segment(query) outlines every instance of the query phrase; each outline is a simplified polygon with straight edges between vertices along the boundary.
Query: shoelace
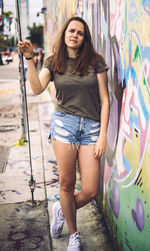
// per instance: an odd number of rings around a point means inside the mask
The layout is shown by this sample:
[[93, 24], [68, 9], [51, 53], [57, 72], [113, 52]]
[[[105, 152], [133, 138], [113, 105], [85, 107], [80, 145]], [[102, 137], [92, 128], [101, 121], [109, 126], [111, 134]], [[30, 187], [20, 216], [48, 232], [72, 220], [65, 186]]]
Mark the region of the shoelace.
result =
[[81, 233], [76, 233], [74, 238], [71, 238], [69, 245], [71, 245], [71, 246], [75, 244], [80, 244], [80, 238], [84, 237], [79, 234]]
[[58, 232], [61, 231], [61, 227], [62, 228], [64, 223], [64, 219], [60, 219], [60, 217], [57, 222], [57, 230]]

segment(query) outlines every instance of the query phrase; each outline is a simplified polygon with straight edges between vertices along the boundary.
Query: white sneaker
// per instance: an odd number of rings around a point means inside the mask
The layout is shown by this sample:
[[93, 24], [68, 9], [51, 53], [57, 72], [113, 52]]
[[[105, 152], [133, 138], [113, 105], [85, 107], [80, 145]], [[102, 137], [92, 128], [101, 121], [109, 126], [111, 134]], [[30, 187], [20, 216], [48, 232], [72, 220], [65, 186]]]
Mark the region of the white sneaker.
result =
[[60, 202], [55, 202], [53, 205], [52, 209], [53, 211], [53, 221], [51, 227], [51, 236], [54, 238], [59, 238], [62, 231], [65, 220], [65, 218], [61, 213], [61, 207]]
[[80, 235], [77, 231], [76, 233], [70, 236], [69, 243], [67, 251], [80, 251], [81, 249], [80, 248], [81, 246]]

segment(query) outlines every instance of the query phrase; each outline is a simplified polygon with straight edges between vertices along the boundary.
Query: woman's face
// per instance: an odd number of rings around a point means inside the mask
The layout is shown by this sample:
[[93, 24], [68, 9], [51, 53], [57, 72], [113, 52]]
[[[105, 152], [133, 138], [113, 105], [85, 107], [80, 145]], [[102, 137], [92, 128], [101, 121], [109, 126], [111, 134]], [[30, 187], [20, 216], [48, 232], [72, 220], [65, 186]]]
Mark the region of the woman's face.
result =
[[67, 47], [68, 53], [69, 55], [69, 52], [73, 51], [77, 52], [80, 47], [81, 46], [84, 39], [84, 25], [79, 21], [74, 20], [70, 22], [65, 32], [65, 43]]

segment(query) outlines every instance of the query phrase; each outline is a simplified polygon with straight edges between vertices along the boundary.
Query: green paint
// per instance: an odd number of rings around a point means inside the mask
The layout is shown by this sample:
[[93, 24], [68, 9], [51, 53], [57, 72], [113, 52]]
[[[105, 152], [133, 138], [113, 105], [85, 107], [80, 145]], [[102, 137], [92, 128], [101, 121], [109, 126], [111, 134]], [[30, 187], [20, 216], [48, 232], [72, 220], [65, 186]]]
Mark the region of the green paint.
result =
[[[123, 248], [119, 250], [131, 250], [129, 249], [128, 249], [128, 245], [134, 250], [139, 251], [143, 250], [143, 246], [144, 247], [144, 251], [149, 251], [149, 247], [150, 243], [149, 238], [150, 227], [148, 219], [149, 219], [149, 213], [150, 207], [148, 203], [149, 199], [148, 197], [144, 196], [144, 194], [142, 194], [142, 190], [138, 185], [134, 185], [134, 182], [130, 187], [126, 188], [123, 188], [121, 183], [118, 183], [118, 186], [120, 198], [120, 213], [118, 219], [115, 217], [108, 201], [108, 217], [112, 232], [120, 247], [123, 246], [121, 247]], [[141, 232], [136, 225], [135, 221], [133, 219], [132, 214], [132, 210], [133, 208], [136, 212], [136, 204], [137, 198], [140, 198], [143, 204], [145, 221], [144, 229]], [[113, 175], [108, 186], [108, 198], [111, 198], [112, 194], [112, 189]]]
[[[149, 89], [148, 83], [147, 83], [143, 73], [143, 83], [145, 86], [148, 93], [149, 97], [150, 98], [150, 90]], [[150, 100], [150, 99], [149, 99]]]
[[23, 146], [26, 141], [25, 139], [21, 137], [16, 144], [13, 145], [15, 146]]
[[141, 60], [140, 55], [139, 46], [137, 46], [134, 54], [133, 62], [137, 62], [138, 58], [138, 56]]

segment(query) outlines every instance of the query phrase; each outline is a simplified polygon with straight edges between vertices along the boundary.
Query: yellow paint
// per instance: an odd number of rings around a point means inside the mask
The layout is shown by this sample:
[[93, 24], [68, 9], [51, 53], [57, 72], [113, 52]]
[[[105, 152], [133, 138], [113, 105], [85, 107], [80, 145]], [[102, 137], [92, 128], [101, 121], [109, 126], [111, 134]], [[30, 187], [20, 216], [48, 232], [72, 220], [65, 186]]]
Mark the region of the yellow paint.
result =
[[138, 15], [137, 20], [129, 21], [129, 17], [130, 5], [132, 1], [130, 0], [128, 0], [127, 3], [128, 14], [127, 19], [127, 23], [128, 31], [131, 30], [129, 31], [133, 30], [136, 31], [141, 41], [143, 46], [148, 46], [149, 48], [150, 42], [150, 35], [149, 16], [146, 15], [142, 9], [142, 0], [138, 0], [134, 1], [135, 4], [137, 9], [137, 13]]
[[0, 90], [0, 94], [5, 94], [11, 92], [15, 92], [16, 90], [17, 89], [10, 88], [6, 90]]
[[20, 147], [24, 145], [25, 139], [24, 138], [20, 138], [17, 143], [12, 146], [19, 146]]
[[127, 178], [127, 179], [121, 184], [126, 185], [131, 182], [135, 175], [138, 169], [140, 162], [140, 135], [136, 128], [132, 124], [132, 138], [130, 142], [128, 138], [126, 138], [126, 141], [124, 145], [123, 153], [125, 157], [129, 162], [132, 168], [130, 174]]
[[67, 19], [68, 18], [75, 14], [77, 7], [78, 1], [76, 0], [71, 1], [69, 0], [60, 0], [59, 3], [58, 7], [59, 7], [60, 10], [63, 17], [67, 15]]

